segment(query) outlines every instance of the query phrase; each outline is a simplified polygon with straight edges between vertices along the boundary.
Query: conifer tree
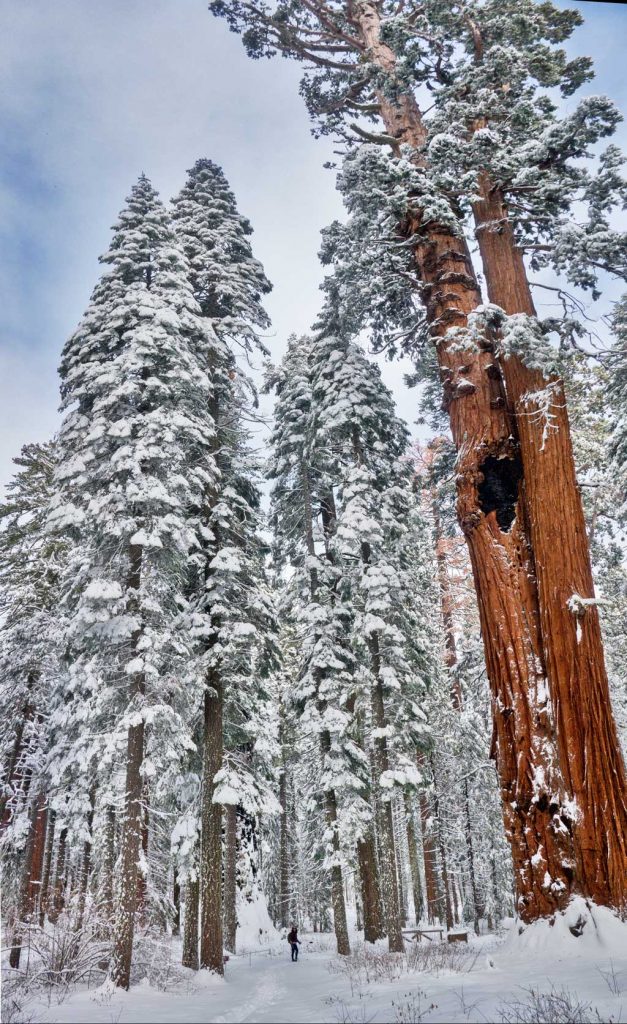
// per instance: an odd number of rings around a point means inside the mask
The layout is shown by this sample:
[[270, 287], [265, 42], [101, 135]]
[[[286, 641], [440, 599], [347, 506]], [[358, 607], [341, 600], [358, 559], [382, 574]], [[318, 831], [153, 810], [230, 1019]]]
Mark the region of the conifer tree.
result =
[[[169, 217], [146, 176], [139, 177], [115, 226], [112, 242], [102, 261], [108, 269], [94, 290], [88, 311], [65, 347], [61, 367], [63, 402], [68, 410], [59, 435], [58, 492], [49, 517], [52, 529], [62, 530], [79, 542], [80, 559], [70, 582], [74, 609], [70, 635], [73, 652], [73, 678], [65, 698], [81, 723], [79, 740], [84, 749], [74, 756], [89, 778], [101, 753], [96, 737], [89, 741], [89, 716], [107, 715], [109, 726], [108, 744], [125, 745], [125, 792], [111, 977], [116, 986], [129, 987], [138, 882], [145, 783], [178, 759], [191, 743], [185, 720], [190, 696], [181, 685], [177, 669], [190, 649], [177, 629], [177, 613], [185, 604], [180, 584], [193, 538], [190, 510], [199, 504], [204, 485], [217, 474], [210, 449], [214, 427], [208, 409], [212, 385], [196, 354], [210, 346], [213, 338], [191, 292], [188, 263], [174, 236]], [[89, 694], [79, 692], [87, 672], [95, 681]]]
[[[586, 59], [569, 62], [557, 45], [567, 37], [580, 16], [529, 0], [522, 19], [519, 5], [468, 3], [450, 9], [442, 5], [410, 12], [397, 4], [367, 0], [313, 0], [304, 8], [285, 0], [261, 3], [213, 1], [211, 9], [242, 35], [252, 57], [281, 52], [307, 65], [302, 91], [320, 131], [335, 132], [356, 149], [344, 168], [341, 184], [352, 218], [347, 231], [335, 227], [326, 255], [343, 248], [341, 263], [357, 285], [355, 293], [343, 288], [355, 332], [368, 321], [410, 347], [427, 335], [434, 339], [452, 433], [458, 449], [458, 517], [469, 544], [494, 704], [497, 758], [506, 828], [514, 857], [519, 913], [528, 922], [565, 906], [573, 891], [618, 909], [625, 904], [625, 775], [612, 719], [580, 499], [577, 489], [563, 390], [530, 297], [520, 244], [530, 239], [536, 255], [547, 251], [547, 234], [557, 237], [547, 256], [582, 282], [595, 263], [620, 273], [625, 239], [607, 230], [607, 214], [620, 192], [616, 153], [607, 154], [594, 181], [571, 162], [612, 129], [617, 117], [605, 101], [584, 103], [572, 118], [558, 122], [544, 90], [558, 84], [567, 95], [589, 77]], [[467, 212], [474, 218], [490, 298], [499, 308], [482, 311], [482, 298], [463, 235]], [[423, 82], [437, 94], [432, 124], [421, 112], [413, 90]], [[570, 215], [575, 198], [584, 198], [590, 224], [577, 232]], [[592, 736], [583, 719], [590, 700], [602, 727]], [[584, 672], [590, 686], [573, 697], [571, 679]], [[554, 489], [560, 488], [563, 516], [551, 514]], [[381, 275], [364, 275], [364, 262], [376, 269], [382, 248]]]
[[[270, 323], [260, 300], [271, 288], [260, 263], [252, 256], [249, 222], [238, 213], [234, 197], [220, 167], [202, 158], [189, 170], [186, 184], [172, 203], [176, 232], [189, 262], [193, 292], [205, 320], [219, 342], [196, 356], [212, 380], [211, 413], [216, 427], [211, 449], [218, 471], [217, 479], [207, 479], [198, 516], [197, 545], [189, 586], [194, 604], [192, 631], [199, 648], [199, 672], [204, 678], [204, 705], [200, 875], [201, 931], [200, 966], [223, 974], [222, 896], [222, 804], [231, 808], [234, 801], [251, 814], [278, 809], [263, 781], [264, 770], [259, 761], [251, 772], [255, 743], [249, 733], [264, 732], [263, 718], [270, 696], [264, 691], [254, 692], [253, 681], [271, 673], [275, 656], [272, 601], [264, 574], [264, 548], [259, 535], [261, 523], [257, 470], [249, 448], [247, 424], [256, 400], [250, 380], [237, 358], [263, 348], [258, 331]], [[234, 890], [230, 885], [230, 943], [233, 944]], [[242, 746], [249, 747], [247, 757], [242, 757]], [[230, 856], [232, 878], [233, 849]]]

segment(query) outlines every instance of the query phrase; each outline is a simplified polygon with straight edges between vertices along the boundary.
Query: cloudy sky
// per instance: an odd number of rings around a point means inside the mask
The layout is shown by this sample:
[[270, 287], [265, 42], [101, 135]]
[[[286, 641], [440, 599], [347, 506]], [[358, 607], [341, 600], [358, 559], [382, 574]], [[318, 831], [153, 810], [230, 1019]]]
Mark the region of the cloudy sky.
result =
[[[267, 305], [274, 324], [268, 342], [278, 359], [289, 333], [307, 330], [318, 312], [321, 271], [317, 261], [320, 228], [342, 213], [331, 172], [322, 167], [332, 154], [331, 142], [310, 137], [306, 111], [298, 94], [299, 68], [286, 60], [253, 62], [246, 58], [240, 41], [207, 12], [204, 0], [0, 0], [0, 385], [0, 486], [11, 476], [11, 459], [25, 442], [49, 438], [58, 425], [56, 368], [63, 343], [81, 315], [100, 271], [96, 258], [108, 246], [109, 230], [133, 181], [144, 170], [166, 200], [181, 188], [186, 171], [200, 155], [221, 163], [243, 211], [255, 228], [254, 247], [275, 287]], [[627, 7], [603, 2], [571, 3], [581, 8], [588, 21], [570, 46], [573, 53], [589, 53], [595, 59], [598, 79], [590, 91], [607, 93], [626, 111], [627, 87], [624, 71]], [[411, 420], [414, 397], [403, 388], [401, 367], [386, 365], [383, 374], [394, 389], [401, 413]]]

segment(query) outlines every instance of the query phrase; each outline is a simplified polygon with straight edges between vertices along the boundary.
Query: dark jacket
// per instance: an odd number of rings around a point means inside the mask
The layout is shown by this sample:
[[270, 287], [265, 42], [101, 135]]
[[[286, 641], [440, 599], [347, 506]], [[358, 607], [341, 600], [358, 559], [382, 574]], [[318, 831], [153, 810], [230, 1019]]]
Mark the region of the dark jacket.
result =
[[292, 928], [287, 937], [288, 942], [293, 944], [297, 943], [300, 944], [297, 935], [297, 928]]

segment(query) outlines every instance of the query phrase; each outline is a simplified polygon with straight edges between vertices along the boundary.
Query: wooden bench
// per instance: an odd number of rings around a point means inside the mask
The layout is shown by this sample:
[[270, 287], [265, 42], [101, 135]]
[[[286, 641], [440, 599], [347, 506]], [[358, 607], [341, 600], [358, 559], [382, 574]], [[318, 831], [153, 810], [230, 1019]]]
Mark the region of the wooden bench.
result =
[[449, 932], [447, 935], [447, 939], [448, 943], [463, 942], [468, 942], [468, 931], [460, 932]]
[[421, 929], [403, 930], [403, 936], [413, 941], [419, 942], [423, 937], [430, 941], [434, 941], [430, 936], [438, 934], [441, 942], [443, 940], [444, 928], [432, 928], [430, 929]]

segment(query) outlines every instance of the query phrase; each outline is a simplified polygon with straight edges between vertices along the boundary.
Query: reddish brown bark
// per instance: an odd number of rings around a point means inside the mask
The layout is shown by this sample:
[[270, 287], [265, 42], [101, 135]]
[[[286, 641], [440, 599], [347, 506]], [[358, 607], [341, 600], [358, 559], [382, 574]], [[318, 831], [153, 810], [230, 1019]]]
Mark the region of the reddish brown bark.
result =
[[[500, 360], [508, 397], [516, 417], [524, 478], [523, 492], [536, 568], [543, 647], [563, 778], [568, 794], [577, 806], [572, 821], [577, 865], [575, 883], [577, 890], [598, 903], [623, 909], [627, 904], [627, 789], [624, 764], [613, 719], [598, 612], [594, 605], [571, 606], [573, 594], [590, 600], [595, 596], [583, 508], [576, 476], [563, 382], [524, 365], [515, 353]], [[485, 174], [480, 177], [482, 200], [474, 206], [477, 234], [490, 300], [509, 314], [521, 313], [536, 316], [521, 252], [516, 246], [504, 199]], [[498, 219], [499, 231], [489, 230], [485, 225]], [[541, 410], [548, 397], [550, 420]]]
[[236, 910], [237, 888], [237, 810], [234, 804], [227, 804], [224, 809], [225, 825], [224, 900], [224, 938], [225, 948], [235, 954], [236, 948], [237, 915]]
[[[488, 674], [493, 698], [494, 733], [493, 752], [497, 762], [506, 832], [512, 848], [519, 912], [526, 921], [550, 914], [566, 903], [571, 886], [572, 842], [569, 832], [570, 820], [565, 812], [552, 723], [548, 712], [537, 594], [527, 523], [518, 503], [512, 528], [503, 532], [494, 512], [484, 513], [480, 496], [486, 460], [507, 460], [512, 477], [517, 478], [519, 458], [514, 425], [506, 410], [502, 382], [493, 373], [493, 344], [489, 336], [465, 347], [446, 338], [450, 328], [468, 328], [468, 317], [482, 301], [466, 242], [445, 225], [424, 221], [421, 209], [409, 210], [405, 232], [416, 239], [415, 262], [439, 362], [452, 433], [457, 450], [458, 518], [468, 544], [479, 607]], [[377, 97], [388, 134], [419, 149], [425, 141], [425, 131], [414, 96], [402, 93], [392, 100], [382, 90]], [[393, 76], [396, 56], [380, 38], [380, 18], [377, 5], [367, 0], [355, 4], [355, 22], [372, 60]], [[539, 848], [548, 861], [540, 867], [533, 859]], [[546, 870], [555, 884], [545, 885]]]
[[56, 814], [54, 810], [49, 807], [47, 817], [46, 840], [40, 893], [39, 900], [39, 926], [43, 927], [48, 908], [52, 862], [54, 845]]

